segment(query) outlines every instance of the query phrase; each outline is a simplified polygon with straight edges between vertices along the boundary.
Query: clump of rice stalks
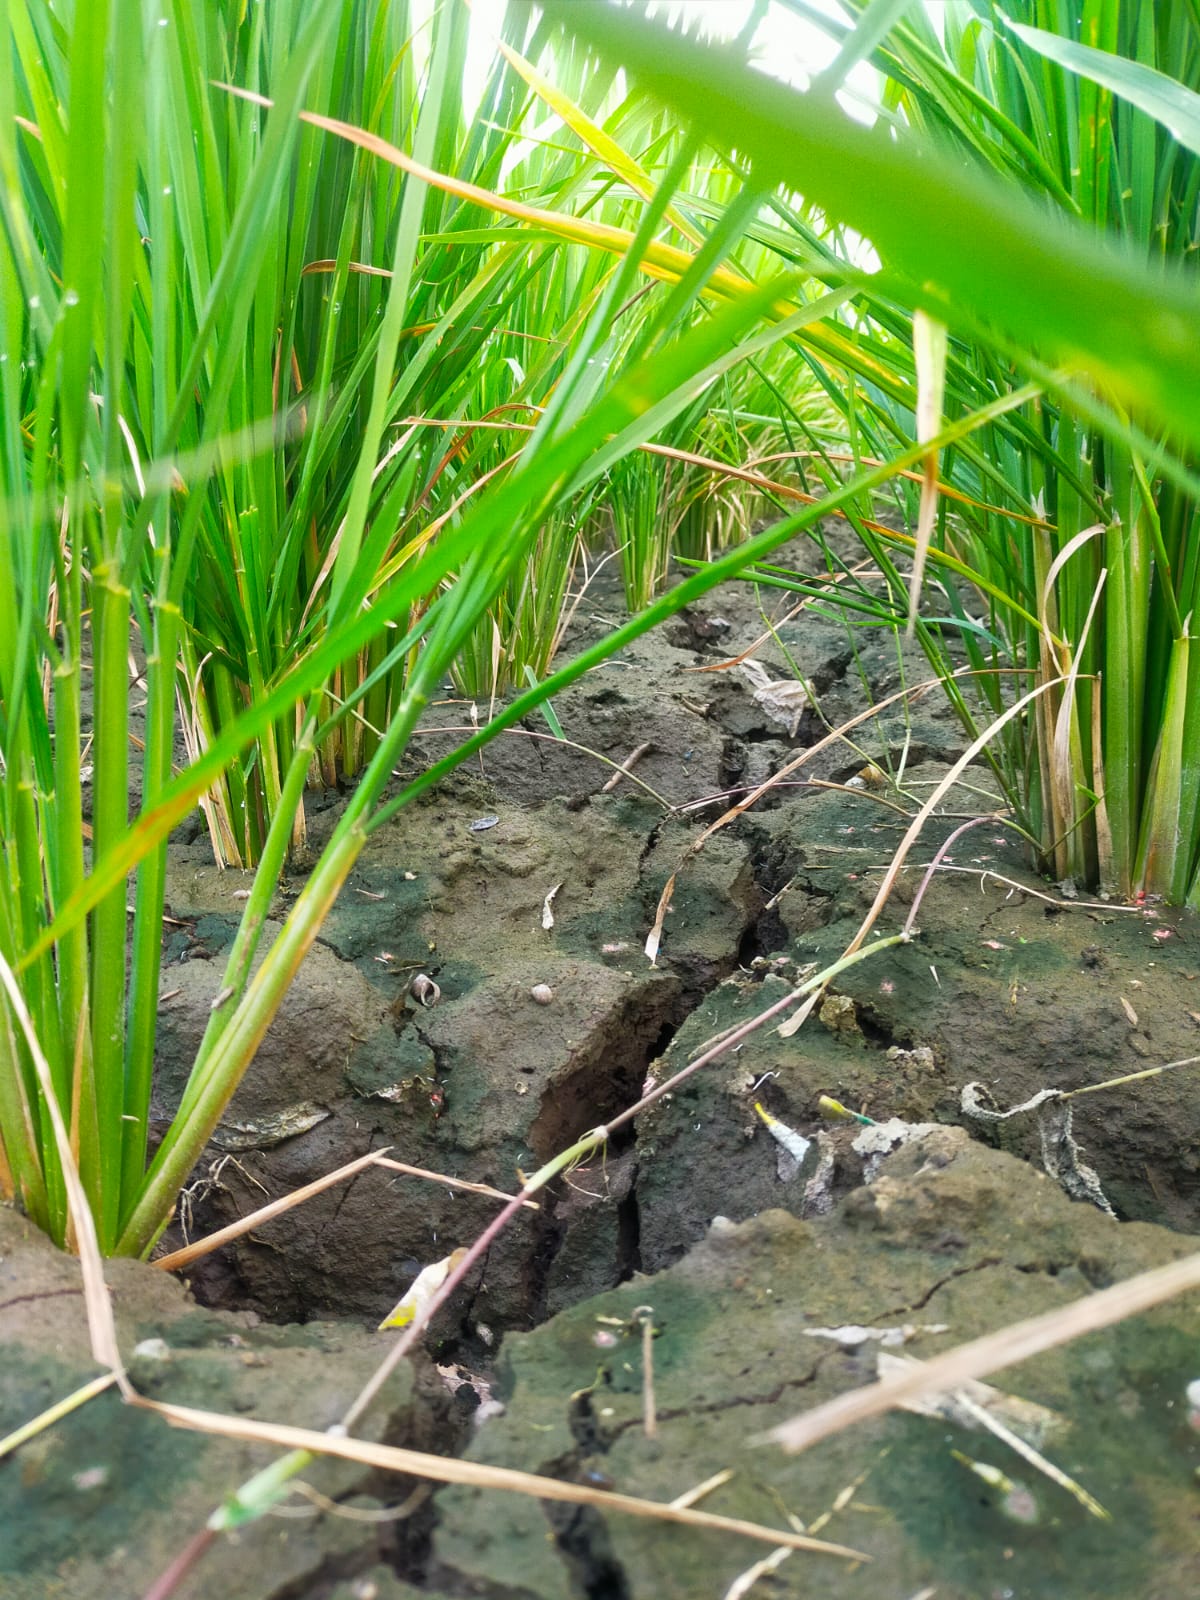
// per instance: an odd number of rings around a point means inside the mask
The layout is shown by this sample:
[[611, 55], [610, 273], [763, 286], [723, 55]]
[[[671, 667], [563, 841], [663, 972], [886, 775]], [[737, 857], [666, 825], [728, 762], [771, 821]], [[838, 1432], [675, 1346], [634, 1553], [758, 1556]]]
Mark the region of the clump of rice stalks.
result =
[[[985, 716], [1010, 704], [1010, 673], [1024, 673], [1045, 689], [996, 749], [1008, 795], [1055, 875], [1200, 905], [1200, 791], [1190, 638], [1200, 567], [1193, 557], [1200, 488], [1193, 470], [1197, 382], [1184, 353], [1200, 301], [1181, 264], [1195, 246], [1193, 119], [1200, 85], [1200, 24], [1188, 8], [1161, 8], [1151, 19], [1100, 6], [1045, 31], [1046, 9], [1029, 3], [1014, 22], [963, 3], [939, 8], [940, 31], [913, 7], [881, 38], [864, 5], [862, 26], [823, 20], [840, 41], [835, 80], [866, 53], [886, 77], [882, 111], [899, 131], [888, 141], [844, 119], [827, 97], [796, 92], [694, 43], [627, 14], [581, 13], [550, 3], [552, 16], [619, 56], [636, 76], [751, 164], [755, 181], [802, 194], [807, 213], [786, 195], [772, 201], [777, 226], [755, 233], [826, 281], [855, 283], [859, 314], [852, 338], [830, 321], [806, 341], [808, 357], [846, 418], [856, 461], [886, 458], [900, 438], [928, 440], [938, 425], [925, 408], [952, 418], [993, 408], [980, 433], [952, 450], [931, 451], [905, 509], [930, 539], [928, 608], [921, 640], [950, 681], [947, 643], [959, 643], [986, 687]], [[913, 535], [876, 536], [859, 506], [857, 525], [885, 581], [894, 624], [909, 611], [897, 547], [916, 553]], [[873, 247], [880, 269], [866, 275], [857, 242], [813, 229], [814, 208], [849, 225]], [[929, 344], [913, 311], [950, 330], [935, 363], [922, 378], [913, 345]]]

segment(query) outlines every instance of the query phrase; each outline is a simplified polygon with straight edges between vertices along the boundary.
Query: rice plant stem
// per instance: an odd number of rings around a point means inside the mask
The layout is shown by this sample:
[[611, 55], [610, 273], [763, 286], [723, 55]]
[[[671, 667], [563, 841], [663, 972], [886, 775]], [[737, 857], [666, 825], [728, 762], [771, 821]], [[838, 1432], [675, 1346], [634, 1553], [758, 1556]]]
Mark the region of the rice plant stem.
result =
[[150, 1167], [136, 1201], [114, 1247], [117, 1254], [142, 1255], [155, 1241], [178, 1193], [217, 1124], [224, 1109], [268, 1027], [283, 994], [294, 977], [366, 840], [360, 825], [350, 824], [331, 842], [291, 910], [283, 928], [206, 1059], [202, 1075], [192, 1089], [183, 1115], [176, 1115]]
[[206, 1084], [209, 1059], [241, 1001], [286, 858], [294, 816], [299, 805], [314, 750], [314, 719], [309, 715], [297, 739], [281, 793], [279, 806], [274, 814], [246, 904], [225, 967], [219, 994], [226, 996], [211, 1012], [176, 1116], [185, 1120]]
[[[115, 1239], [120, 1211], [122, 1117], [125, 1099], [125, 1081], [127, 892], [125, 882], [117, 882], [99, 902], [92, 914], [90, 934], [91, 960], [90, 982], [93, 1107], [85, 1107], [82, 1115], [95, 1114], [99, 1168], [84, 1179], [93, 1205], [102, 1249], [107, 1255]], [[93, 788], [94, 850], [101, 856], [123, 836], [128, 826], [130, 596], [119, 577], [115, 556], [109, 556], [93, 571], [93, 635], [95, 642], [95, 774]]]
[[[138, 870], [129, 976], [129, 1011], [123, 1104], [120, 1194], [122, 1214], [145, 1171], [150, 1097], [158, 1019], [166, 865], [166, 841], [145, 856]], [[175, 685], [180, 613], [166, 597], [166, 570], [160, 571], [159, 601], [154, 610], [154, 633], [147, 659], [146, 749], [143, 764], [143, 804], [153, 805], [170, 779], [173, 750]]]

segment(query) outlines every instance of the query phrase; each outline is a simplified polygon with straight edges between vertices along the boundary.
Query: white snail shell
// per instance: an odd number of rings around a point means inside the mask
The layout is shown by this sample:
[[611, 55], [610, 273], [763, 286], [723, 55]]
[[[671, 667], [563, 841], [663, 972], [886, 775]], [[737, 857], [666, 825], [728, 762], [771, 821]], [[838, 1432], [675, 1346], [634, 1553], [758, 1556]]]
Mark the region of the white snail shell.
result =
[[436, 982], [425, 973], [417, 973], [413, 978], [410, 984], [410, 992], [413, 998], [421, 1005], [426, 1008], [436, 1005], [441, 998], [441, 991]]
[[532, 999], [540, 1005], [548, 1005], [554, 1000], [554, 992], [550, 986], [544, 983], [539, 983], [532, 988], [530, 992]]

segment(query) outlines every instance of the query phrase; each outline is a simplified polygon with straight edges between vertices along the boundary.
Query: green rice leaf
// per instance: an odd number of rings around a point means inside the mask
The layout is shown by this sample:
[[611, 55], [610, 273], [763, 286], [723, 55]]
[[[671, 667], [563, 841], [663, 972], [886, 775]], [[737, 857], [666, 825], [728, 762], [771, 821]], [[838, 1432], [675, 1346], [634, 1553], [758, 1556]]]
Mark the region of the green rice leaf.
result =
[[1069, 71], [1096, 83], [1132, 104], [1163, 125], [1179, 143], [1195, 155], [1200, 155], [1200, 95], [1152, 66], [1005, 18], [1005, 25], [1029, 47]]
[[987, 323], [1070, 364], [1084, 364], [1099, 383], [1147, 409], [1187, 439], [1200, 444], [1200, 371], [1194, 359], [1194, 330], [1200, 317], [1200, 294], [1193, 281], [1172, 267], [1157, 268], [1081, 223], [1057, 215], [972, 165], [950, 160], [926, 140], [856, 125], [831, 99], [814, 92], [804, 94], [753, 70], [726, 48], [719, 53], [618, 7], [586, 7], [548, 0], [545, 12], [571, 34], [587, 39], [719, 144], [752, 160], [758, 179], [781, 183], [871, 240], [883, 261], [888, 289], [954, 327]]

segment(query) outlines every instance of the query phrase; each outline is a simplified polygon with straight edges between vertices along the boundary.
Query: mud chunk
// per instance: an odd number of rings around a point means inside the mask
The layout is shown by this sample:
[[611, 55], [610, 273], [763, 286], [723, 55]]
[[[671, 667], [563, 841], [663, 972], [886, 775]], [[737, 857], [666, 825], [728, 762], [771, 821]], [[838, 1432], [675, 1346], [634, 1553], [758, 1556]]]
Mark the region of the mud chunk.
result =
[[862, 1030], [858, 1018], [855, 1001], [849, 996], [837, 994], [829, 994], [823, 1002], [818, 1013], [820, 1022], [831, 1032], [849, 1036], [862, 1036]]

